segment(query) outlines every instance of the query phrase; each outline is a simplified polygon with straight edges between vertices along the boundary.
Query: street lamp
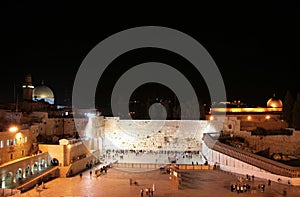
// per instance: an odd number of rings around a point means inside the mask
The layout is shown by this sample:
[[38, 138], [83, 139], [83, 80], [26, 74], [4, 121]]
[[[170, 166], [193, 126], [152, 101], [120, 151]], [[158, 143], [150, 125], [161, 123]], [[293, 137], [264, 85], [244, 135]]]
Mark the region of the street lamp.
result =
[[11, 126], [9, 129], [10, 132], [17, 132], [19, 130], [17, 126]]

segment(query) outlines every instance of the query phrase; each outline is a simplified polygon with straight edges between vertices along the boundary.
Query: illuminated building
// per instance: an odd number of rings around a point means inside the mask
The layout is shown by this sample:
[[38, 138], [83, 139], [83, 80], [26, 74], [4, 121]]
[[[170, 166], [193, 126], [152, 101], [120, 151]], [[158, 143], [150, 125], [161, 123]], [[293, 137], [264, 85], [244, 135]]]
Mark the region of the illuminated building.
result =
[[54, 95], [52, 90], [42, 82], [42, 85], [38, 86], [33, 89], [32, 99], [33, 101], [37, 101], [44, 100], [44, 101], [49, 103], [50, 104], [54, 104]]
[[287, 127], [287, 122], [283, 121], [281, 116], [282, 114], [282, 102], [278, 97], [277, 99], [274, 94], [273, 97], [267, 100], [266, 107], [248, 107], [240, 102], [241, 101], [219, 103], [211, 108], [209, 113], [206, 118], [208, 120], [217, 120], [220, 114], [225, 113], [227, 117], [235, 117], [241, 121], [241, 130], [251, 130], [255, 129], [259, 127], [269, 130], [285, 128]]

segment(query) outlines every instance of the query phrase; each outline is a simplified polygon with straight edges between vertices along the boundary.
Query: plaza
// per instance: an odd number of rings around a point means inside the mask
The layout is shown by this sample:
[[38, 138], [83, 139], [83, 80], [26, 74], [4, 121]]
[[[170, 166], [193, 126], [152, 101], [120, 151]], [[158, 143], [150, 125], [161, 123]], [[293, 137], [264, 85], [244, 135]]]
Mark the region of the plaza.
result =
[[[45, 189], [41, 189], [39, 193], [35, 188], [21, 194], [22, 197], [96, 197], [112, 197], [135, 196], [141, 196], [140, 193], [141, 189], [152, 188], [154, 183], [155, 187], [154, 196], [161, 197], [201, 196], [205, 197], [218, 196], [274, 196], [272, 197], [283, 196], [283, 191], [286, 190], [286, 196], [296, 197], [300, 195], [300, 187], [288, 186], [275, 182], [271, 182], [271, 186], [267, 185], [267, 180], [256, 178], [252, 181], [246, 182], [250, 184], [253, 190], [244, 193], [230, 192], [230, 185], [239, 182], [239, 175], [226, 172], [220, 170], [182, 171], [182, 176], [188, 178], [188, 180], [183, 180], [182, 187], [183, 188], [177, 189], [169, 179], [169, 174], [163, 173], [158, 169], [154, 170], [134, 169], [129, 169], [109, 168], [106, 175], [104, 174], [98, 177], [94, 176], [94, 170], [98, 167], [96, 166], [92, 169], [93, 173], [91, 177], [88, 169], [85, 173], [84, 171], [81, 179], [79, 175], [67, 178], [58, 178], [45, 183]], [[261, 192], [257, 187], [260, 184], [266, 184], [265, 192]], [[137, 182], [137, 185], [130, 185], [130, 179]]]

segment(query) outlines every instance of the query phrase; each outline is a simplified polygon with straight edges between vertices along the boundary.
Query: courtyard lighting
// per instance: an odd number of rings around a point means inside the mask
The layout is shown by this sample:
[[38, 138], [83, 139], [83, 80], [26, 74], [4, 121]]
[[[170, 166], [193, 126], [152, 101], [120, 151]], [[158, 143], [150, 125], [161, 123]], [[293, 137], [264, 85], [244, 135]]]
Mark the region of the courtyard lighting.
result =
[[17, 132], [18, 131], [18, 127], [17, 126], [13, 126], [9, 128], [9, 131], [12, 132]]

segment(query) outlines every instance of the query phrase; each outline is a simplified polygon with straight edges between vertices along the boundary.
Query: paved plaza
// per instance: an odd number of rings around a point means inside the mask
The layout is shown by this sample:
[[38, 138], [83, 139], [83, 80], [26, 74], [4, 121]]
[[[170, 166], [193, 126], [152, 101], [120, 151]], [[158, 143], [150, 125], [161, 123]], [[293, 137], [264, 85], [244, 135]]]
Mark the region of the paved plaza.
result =
[[[285, 189], [287, 193], [287, 196], [293, 197], [300, 196], [300, 188], [272, 182], [270, 186], [268, 185], [266, 180], [255, 178], [254, 182], [250, 181], [248, 182], [253, 188], [256, 187], [255, 191], [243, 193], [231, 192], [230, 189], [230, 185], [239, 181], [238, 176], [233, 174], [218, 170], [187, 171], [183, 171], [182, 175], [184, 178], [181, 189], [176, 189], [169, 179], [169, 175], [158, 170], [146, 171], [142, 169], [125, 169], [109, 168], [106, 174], [96, 177], [95, 178], [94, 171], [97, 168], [93, 168], [93, 173], [91, 177], [88, 169], [84, 172], [82, 178], [78, 175], [68, 178], [58, 178], [48, 182], [44, 185], [47, 187], [39, 192], [35, 189], [30, 190], [21, 194], [22, 197], [120, 197], [127, 196], [132, 197], [136, 196], [139, 197], [141, 189], [152, 188], [154, 183], [154, 197], [180, 197], [185, 196], [190, 197], [201, 196], [205, 197], [220, 196], [271, 196], [269, 197], [283, 196], [283, 190]], [[265, 184], [266, 186], [264, 193], [257, 189], [258, 184]], [[137, 185], [130, 185], [130, 179], [137, 182]]]

